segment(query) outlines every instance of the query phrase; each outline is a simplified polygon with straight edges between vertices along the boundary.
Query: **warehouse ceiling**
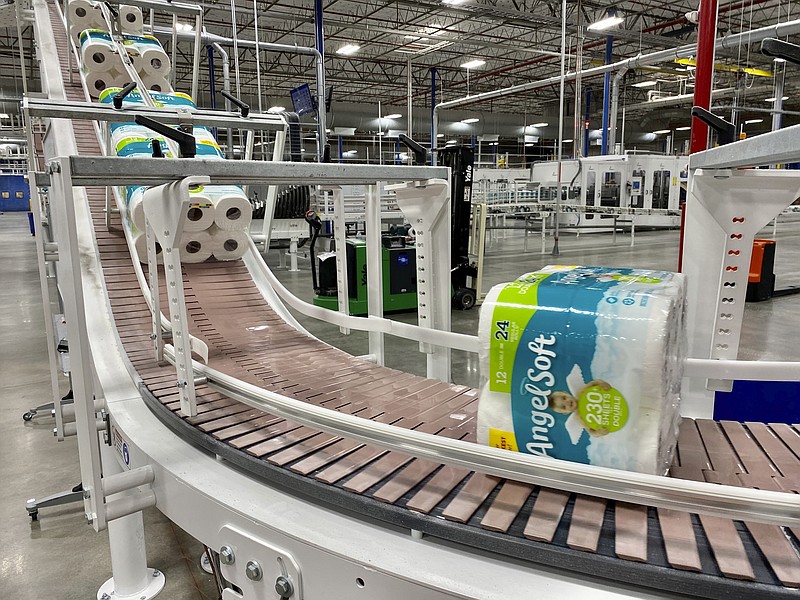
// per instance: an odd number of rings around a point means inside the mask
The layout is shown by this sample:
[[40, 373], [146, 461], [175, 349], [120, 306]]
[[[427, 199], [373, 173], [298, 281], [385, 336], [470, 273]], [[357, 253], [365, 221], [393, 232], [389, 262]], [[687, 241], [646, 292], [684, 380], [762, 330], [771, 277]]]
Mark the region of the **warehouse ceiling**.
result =
[[[430, 108], [431, 68], [438, 71], [437, 102], [554, 76], [560, 71], [561, 3], [538, 0], [323, 0], [327, 84], [334, 87], [334, 104], [360, 105], [366, 113], [375, 114], [378, 101], [386, 111], [405, 113], [409, 72], [412, 80], [412, 97], [415, 108]], [[696, 42], [697, 28], [685, 15], [698, 9], [697, 0], [628, 0], [620, 2], [567, 1], [567, 69], [588, 68], [605, 62], [606, 35], [613, 35], [612, 61]], [[314, 46], [314, 2], [310, 0], [235, 0], [235, 29], [229, 1], [200, 1], [205, 10], [205, 28], [209, 33], [246, 40], [258, 40], [304, 46]], [[315, 80], [313, 57], [260, 51], [260, 96], [254, 49], [238, 48], [238, 85], [242, 96], [254, 107], [287, 106], [290, 89]], [[758, 47], [744, 45], [717, 54], [716, 89], [738, 90], [738, 104], [768, 111], [772, 87], [772, 61], [758, 54]], [[693, 73], [690, 66], [666, 63], [627, 74], [621, 102], [633, 117], [653, 110], [648, 101], [693, 92]], [[718, 37], [790, 20], [800, 16], [791, 0], [720, 1]], [[474, 111], [530, 115], [553, 114], [557, 111], [558, 85], [474, 105]], [[0, 98], [21, 96], [17, 28], [9, 26], [0, 31]], [[189, 91], [193, 42], [181, 39], [177, 45], [177, 89]], [[585, 26], [607, 15], [610, 9], [625, 20], [615, 28], [600, 32], [587, 31]], [[594, 89], [591, 111], [596, 115], [601, 103], [602, 77], [583, 79], [581, 86]], [[208, 54], [201, 56], [201, 104], [209, 105]], [[796, 68], [787, 67], [787, 109], [796, 95]], [[29, 66], [32, 52], [31, 27], [23, 27], [23, 46]], [[574, 106], [575, 83], [566, 85], [567, 110]], [[731, 106], [734, 91], [715, 99], [719, 106]], [[348, 57], [336, 52], [349, 43], [360, 47]], [[171, 17], [156, 14], [155, 25], [172, 26]], [[476, 59], [486, 63], [468, 70], [461, 65]], [[216, 56], [216, 84], [221, 87], [220, 59]], [[657, 81], [652, 87], [633, 87], [634, 82]], [[756, 74], [742, 74], [743, 67], [757, 68]], [[689, 107], [667, 100], [668, 108]], [[237, 61], [232, 60], [231, 71], [235, 81]], [[161, 39], [169, 53], [172, 39]], [[233, 47], [226, 45], [233, 58]]]
[[[415, 104], [430, 105], [430, 69], [435, 66], [440, 78], [438, 102], [557, 75], [560, 67], [561, 27], [561, 3], [536, 0], [411, 0], [379, 1], [329, 0], [323, 3], [327, 82], [335, 87], [334, 99], [360, 103], [405, 106], [409, 63]], [[697, 9], [697, 0], [634, 0], [619, 2], [567, 2], [567, 69], [574, 69], [580, 53], [584, 69], [605, 62], [606, 33], [614, 34], [613, 60], [696, 42], [696, 26], [687, 20], [686, 13]], [[261, 41], [314, 46], [314, 3], [308, 0], [236, 1], [236, 34], [243, 39], [254, 39], [257, 25]], [[290, 89], [315, 78], [311, 57], [261, 52], [262, 104], [284, 102]], [[720, 3], [719, 36], [744, 31], [792, 18], [792, 3], [785, 0], [752, 0]], [[632, 84], [636, 77], [659, 80], [655, 91], [666, 94], [684, 93], [694, 74], [683, 66], [667, 63], [653, 72], [633, 73], [627, 78]], [[541, 110], [541, 105], [556, 100], [558, 89], [546, 88], [483, 105], [479, 109], [514, 112]], [[233, 34], [230, 3], [205, 2], [207, 30], [230, 38]], [[718, 61], [736, 68], [750, 65], [771, 71], [771, 62], [746, 45], [718, 56]], [[243, 95], [254, 97], [256, 81], [254, 50], [240, 50], [240, 84]], [[585, 26], [606, 15], [610, 8], [625, 20], [617, 28], [602, 32], [586, 31]], [[649, 88], [628, 88], [628, 103], [647, 101]], [[718, 72], [717, 87], [728, 87], [738, 79], [734, 70]], [[741, 84], [772, 87], [769, 78], [753, 77]], [[350, 43], [361, 47], [349, 57], [335, 52]], [[482, 66], [469, 70], [460, 66], [471, 60], [485, 60]], [[179, 43], [185, 53], [192, 51], [190, 42]], [[600, 78], [582, 84], [602, 87]], [[185, 64], [181, 75], [188, 78], [188, 68]]]

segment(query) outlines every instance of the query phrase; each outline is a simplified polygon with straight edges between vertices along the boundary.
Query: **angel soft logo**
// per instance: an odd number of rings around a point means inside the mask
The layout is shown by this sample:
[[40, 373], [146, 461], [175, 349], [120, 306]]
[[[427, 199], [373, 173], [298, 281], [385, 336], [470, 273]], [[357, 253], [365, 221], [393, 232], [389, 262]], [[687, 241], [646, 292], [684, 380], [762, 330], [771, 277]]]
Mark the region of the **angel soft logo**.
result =
[[552, 449], [553, 445], [549, 438], [550, 429], [555, 423], [555, 417], [548, 411], [550, 404], [550, 398], [555, 380], [555, 376], [551, 373], [552, 362], [557, 356], [554, 347], [556, 340], [554, 335], [546, 336], [540, 333], [534, 340], [528, 343], [527, 347], [533, 356], [533, 366], [528, 369], [522, 387], [522, 393], [530, 395], [530, 413], [532, 441], [526, 444], [526, 449], [530, 453], [542, 456], [548, 456], [548, 450]]

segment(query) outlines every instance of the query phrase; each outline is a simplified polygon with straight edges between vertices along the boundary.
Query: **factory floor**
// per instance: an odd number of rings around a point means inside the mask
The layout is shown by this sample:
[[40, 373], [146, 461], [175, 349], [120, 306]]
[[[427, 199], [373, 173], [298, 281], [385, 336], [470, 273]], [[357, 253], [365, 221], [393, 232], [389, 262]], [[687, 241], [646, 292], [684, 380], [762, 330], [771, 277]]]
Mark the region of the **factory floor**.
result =
[[[21, 419], [23, 412], [51, 399], [46, 343], [34, 240], [29, 233], [26, 215], [17, 213], [0, 214], [0, 464], [0, 534], [0, 599], [33, 600], [49, 597], [65, 600], [94, 598], [98, 587], [112, 574], [106, 533], [96, 533], [85, 521], [77, 504], [42, 509], [39, 520], [32, 523], [25, 511], [25, 500], [73, 487], [80, 480], [75, 437], [59, 443], [52, 436], [54, 421], [47, 411], [26, 424]], [[539, 236], [528, 238], [527, 251], [520, 232], [495, 230], [487, 243], [484, 289], [551, 263], [650, 268], [674, 270], [677, 263], [678, 232], [674, 231], [637, 232], [633, 248], [628, 235], [618, 235], [614, 244], [610, 234], [563, 234], [559, 243], [560, 257], [551, 257], [552, 239], [547, 239], [547, 254], [541, 254]], [[212, 578], [198, 568], [202, 545], [163, 517], [156, 509], [145, 511], [145, 526], [149, 565], [165, 572], [167, 583], [162, 597], [171, 600], [218, 598]], [[748, 306], [740, 356], [749, 359], [800, 359], [800, 346], [793, 331], [800, 305], [800, 294]], [[800, 223], [779, 224], [776, 270], [779, 288], [800, 284]], [[424, 375], [425, 361], [414, 343], [387, 337], [387, 365]], [[343, 337], [331, 324], [301, 320], [310, 332], [355, 354], [367, 354], [367, 335], [358, 333]], [[453, 352], [453, 381], [477, 387], [480, 378], [476, 358], [460, 352]], [[300, 297], [310, 300], [312, 294], [308, 260], [300, 260], [300, 272], [276, 271], [281, 280]], [[453, 313], [453, 330], [475, 334], [479, 310]], [[278, 251], [272, 251], [268, 263], [278, 265]], [[411, 322], [416, 316], [407, 314], [393, 317]], [[69, 388], [66, 379], [61, 379], [63, 393]], [[771, 228], [761, 234], [772, 235]]]

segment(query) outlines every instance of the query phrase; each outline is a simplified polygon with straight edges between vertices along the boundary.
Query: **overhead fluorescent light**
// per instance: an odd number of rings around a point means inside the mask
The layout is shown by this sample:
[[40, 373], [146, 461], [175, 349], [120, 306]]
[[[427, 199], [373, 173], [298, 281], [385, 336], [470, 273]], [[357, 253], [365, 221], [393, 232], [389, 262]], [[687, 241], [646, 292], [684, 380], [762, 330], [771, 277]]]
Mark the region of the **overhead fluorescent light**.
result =
[[347, 44], [336, 50], [337, 54], [345, 56], [349, 56], [359, 51], [361, 47], [356, 44]]
[[[771, 98], [767, 98], [763, 101], [770, 102], [774, 102], [776, 101], [776, 97], [769, 97]], [[783, 95], [782, 100], [788, 100], [788, 97]]]
[[646, 81], [638, 82], [634, 84], [632, 84], [632, 87], [643, 88], [648, 87], [652, 87], [657, 85], [657, 81], [653, 80], [648, 80]]
[[564, 143], [571, 143], [575, 140], [571, 139], [565, 139], [561, 141]]
[[608, 16], [593, 23], [587, 26], [587, 30], [594, 31], [600, 31], [608, 29], [616, 26], [620, 24], [624, 21], [624, 18], [616, 14], [609, 14]]
[[175, 26], [175, 30], [179, 32], [186, 32], [193, 31], [193, 25], [192, 25], [188, 23], [178, 22]]
[[525, 143], [525, 147], [532, 147], [536, 144], [532, 143]]
[[267, 110], [268, 113], [277, 114], [275, 113], [280, 113], [285, 111], [285, 107], [276, 105], [271, 107]]
[[0, 115], [0, 119], [6, 119], [10, 118], [9, 114], [3, 113], [1, 114]]
[[783, 58], [779, 57], [776, 57], [772, 60], [776, 63], [782, 63], [787, 61]]
[[378, 133], [377, 131], [377, 136], [382, 136], [386, 135], [386, 132], [380, 131]]
[[550, 124], [546, 122], [538, 122], [540, 123], [535, 123], [531, 126], [537, 128], [543, 127], [546, 127]]
[[357, 150], [350, 150], [343, 152], [343, 156], [352, 156], [357, 154]]
[[760, 118], [756, 118], [754, 119], [750, 119], [745, 121], [745, 124], [753, 124], [762, 123], [764, 119]]
[[437, 133], [437, 138], [441, 138], [445, 137], [445, 134], [443, 133]]
[[682, 126], [680, 127], [676, 127], [675, 130], [678, 131], [686, 131], [691, 130], [691, 126]]
[[446, 142], [447, 145], [457, 144], [458, 142], [459, 141], [455, 139], [451, 139]]
[[671, 130], [669, 129], [660, 129], [662, 130], [657, 130], [653, 131], [653, 133], [658, 135], [661, 134], [667, 134], [671, 132]]
[[386, 115], [382, 118], [389, 119], [397, 119], [402, 117], [403, 116], [399, 113], [391, 113], [393, 114]]
[[486, 64], [485, 60], [479, 59], [474, 59], [476, 60], [469, 61], [460, 65], [463, 68], [468, 69], [475, 69], [480, 67]]
[[467, 0], [442, 0], [442, 4], [449, 5], [458, 5], [463, 3]]
[[480, 118], [476, 118], [472, 117], [474, 118], [469, 118], [461, 120], [460, 122], [464, 124], [472, 124], [478, 122], [479, 122]]

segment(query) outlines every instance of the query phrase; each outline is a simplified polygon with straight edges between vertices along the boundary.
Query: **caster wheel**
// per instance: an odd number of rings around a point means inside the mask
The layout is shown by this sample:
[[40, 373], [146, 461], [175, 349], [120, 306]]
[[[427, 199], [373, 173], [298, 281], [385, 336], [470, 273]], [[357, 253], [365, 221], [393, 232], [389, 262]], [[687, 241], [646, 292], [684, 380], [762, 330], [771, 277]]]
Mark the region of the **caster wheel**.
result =
[[453, 307], [460, 310], [468, 310], [475, 306], [476, 298], [475, 293], [472, 289], [466, 288], [462, 288], [457, 290], [453, 297]]
[[23, 421], [28, 422], [32, 420], [36, 413], [32, 412], [33, 411], [29, 411], [25, 413], [24, 413], [22, 417]]

